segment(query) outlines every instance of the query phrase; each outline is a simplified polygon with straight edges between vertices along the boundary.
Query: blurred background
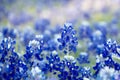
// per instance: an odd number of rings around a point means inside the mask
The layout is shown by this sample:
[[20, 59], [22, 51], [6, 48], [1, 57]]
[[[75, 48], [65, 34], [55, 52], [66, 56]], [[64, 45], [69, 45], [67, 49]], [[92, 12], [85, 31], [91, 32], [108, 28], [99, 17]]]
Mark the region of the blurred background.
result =
[[37, 21], [39, 19], [46, 19], [50, 21], [51, 26], [62, 25], [66, 22], [70, 22], [78, 24], [82, 23], [80, 22], [86, 20], [91, 22], [98, 21], [109, 21], [113, 19], [113, 18], [117, 18], [120, 19], [120, 0], [0, 0], [0, 26], [6, 26], [6, 25], [11, 27], [15, 26], [24, 27], [29, 26], [33, 26], [36, 20]]

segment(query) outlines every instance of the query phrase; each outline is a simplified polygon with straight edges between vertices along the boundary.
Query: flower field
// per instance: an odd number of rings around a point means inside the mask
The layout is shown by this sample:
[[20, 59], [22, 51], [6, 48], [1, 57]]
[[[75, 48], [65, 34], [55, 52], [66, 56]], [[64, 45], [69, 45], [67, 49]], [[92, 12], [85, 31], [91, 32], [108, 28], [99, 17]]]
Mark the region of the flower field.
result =
[[0, 0], [0, 80], [120, 80], [120, 0]]

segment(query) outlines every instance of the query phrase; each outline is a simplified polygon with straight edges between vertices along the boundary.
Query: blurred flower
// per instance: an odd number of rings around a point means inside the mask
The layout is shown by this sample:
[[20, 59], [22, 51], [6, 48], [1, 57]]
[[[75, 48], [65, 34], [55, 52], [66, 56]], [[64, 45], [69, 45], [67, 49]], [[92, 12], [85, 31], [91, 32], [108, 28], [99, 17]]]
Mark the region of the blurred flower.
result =
[[88, 53], [84, 52], [81, 52], [79, 55], [79, 57], [77, 59], [80, 64], [89, 63], [89, 58]]
[[92, 34], [92, 29], [90, 28], [90, 24], [87, 22], [82, 22], [81, 26], [80, 24], [79, 33], [80, 39], [85, 38], [90, 38]]
[[44, 33], [45, 30], [49, 27], [50, 23], [51, 22], [47, 19], [39, 19], [38, 21], [37, 19], [34, 25], [35, 30], [40, 31], [38, 32]]
[[34, 79], [35, 80], [46, 80], [46, 78], [44, 74], [39, 68], [40, 67], [35, 66], [37, 67], [32, 67], [31, 72]]
[[105, 80], [118, 80], [116, 79], [114, 78], [119, 75], [119, 72], [114, 70], [114, 68], [110, 68], [107, 66], [104, 67], [104, 68], [100, 70], [99, 77], [100, 79]]
[[17, 15], [14, 13], [9, 13], [8, 18], [9, 22], [15, 26], [17, 26], [21, 24], [23, 24], [31, 20], [32, 20], [32, 18], [29, 14], [23, 13], [19, 13], [21, 14]]
[[6, 27], [7, 28], [3, 28], [2, 32], [4, 37], [6, 38], [10, 37], [14, 39], [17, 37], [17, 30], [15, 29], [10, 29]]
[[107, 23], [105, 22], [99, 22], [100, 23], [96, 23], [94, 26], [96, 30], [100, 30], [104, 36], [105, 35], [107, 34]]

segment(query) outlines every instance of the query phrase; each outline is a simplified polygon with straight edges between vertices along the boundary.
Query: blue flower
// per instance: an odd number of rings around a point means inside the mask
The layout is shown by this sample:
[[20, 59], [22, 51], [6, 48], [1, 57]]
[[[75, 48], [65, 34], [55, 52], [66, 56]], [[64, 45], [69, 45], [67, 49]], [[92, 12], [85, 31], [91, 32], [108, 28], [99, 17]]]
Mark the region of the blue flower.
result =
[[107, 50], [113, 52], [115, 52], [116, 51], [117, 43], [115, 40], [108, 39], [105, 46], [106, 46]]
[[111, 68], [107, 66], [105, 66], [105, 67], [101, 69], [98, 76], [97, 75], [97, 80], [101, 79], [104, 80], [108, 79], [111, 80], [117, 80], [118, 75], [119, 77], [119, 72], [117, 71], [113, 68]]
[[3, 61], [4, 61], [4, 58], [8, 55], [13, 53], [15, 48], [14, 46], [15, 42], [16, 41], [13, 41], [10, 37], [8, 38], [4, 38], [4, 40], [2, 41], [0, 45], [1, 45], [0, 48], [0, 53], [1, 57], [0, 60]]
[[17, 31], [14, 29], [10, 29], [6, 27], [7, 28], [3, 28], [2, 31], [4, 37], [6, 38], [10, 37], [14, 39], [15, 38], [17, 37]]
[[89, 67], [80, 67], [79, 72], [81, 73], [81, 77], [84, 78], [84, 77], [89, 78], [91, 77], [91, 72]]
[[20, 55], [19, 57], [18, 53], [16, 53], [14, 49], [15, 41], [13, 40], [9, 37], [10, 38], [6, 38], [1, 42], [0, 51], [0, 57], [1, 55], [0, 60], [1, 68], [2, 70], [0, 72], [0, 79], [2, 76], [2, 79], [8, 79], [6, 80], [15, 79], [21, 79], [25, 76], [27, 69], [28, 69], [26, 63], [25, 65], [24, 61], [20, 61]]
[[106, 35], [105, 35], [99, 30], [95, 30], [97, 31], [94, 31], [92, 35], [91, 40], [95, 45], [100, 44], [102, 44], [106, 42]]
[[[67, 80], [67, 79], [76, 80], [78, 79], [79, 74], [78, 69], [80, 68], [76, 65], [76, 61], [75, 63], [72, 59], [72, 62], [69, 58], [69, 60], [65, 61], [67, 60], [63, 60], [60, 64], [61, 64], [60, 67], [59, 72], [60, 70], [60, 74], [58, 74], [59, 79], [62, 80], [62, 79]], [[70, 56], [69, 55], [69, 57], [70, 57]], [[72, 57], [71, 56], [71, 58], [72, 58]]]
[[61, 38], [58, 39], [58, 40], [61, 44], [60, 43], [59, 48], [61, 51], [62, 49], [64, 53], [67, 54], [72, 52], [76, 52], [76, 47], [78, 43], [78, 40], [76, 36], [76, 31], [75, 31], [70, 23], [66, 23], [64, 26], [64, 28], [62, 28], [61, 34]]
[[113, 23], [112, 22], [109, 26], [111, 27], [108, 29], [108, 35], [109, 35], [114, 38], [115, 36], [116, 40], [118, 38], [119, 30], [118, 25]]
[[[48, 51], [52, 51], [57, 50], [57, 44], [54, 40], [50, 40], [47, 42], [48, 48], [47, 46]], [[51, 45], [51, 43], [52, 43], [52, 44]]]
[[97, 31], [94, 31], [91, 38], [89, 39], [91, 40], [88, 45], [88, 51], [92, 51], [95, 50], [95, 52], [97, 48], [98, 49], [103, 48], [105, 43], [106, 43], [106, 35], [105, 35], [99, 30], [95, 30]]
[[[20, 39], [22, 42], [24, 46], [26, 46], [30, 43], [28, 42], [32, 40], [36, 37], [35, 36], [34, 32], [30, 29], [26, 29], [26, 31], [22, 33], [20, 31], [21, 35], [20, 33]], [[29, 30], [30, 33], [28, 33]]]
[[89, 58], [88, 53], [84, 52], [81, 52], [79, 55], [79, 57], [77, 59], [80, 64], [89, 63]]
[[37, 19], [34, 26], [35, 30], [40, 31], [42, 33], [45, 31], [50, 24], [50, 21], [47, 19], [39, 19], [38, 21]]
[[104, 45], [103, 51], [104, 50], [102, 53], [104, 57], [104, 54], [106, 54], [106, 56], [110, 56], [115, 55], [120, 56], [119, 51], [119, 46], [115, 40], [109, 39], [108, 39]]
[[[57, 71], [57, 66], [55, 65], [58, 65], [60, 61], [60, 57], [59, 57], [57, 52], [55, 51], [52, 52], [46, 56], [46, 61], [47, 59], [46, 66], [47, 67], [43, 67], [46, 68], [48, 72], [53, 72], [53, 74], [55, 74], [57, 73], [53, 71]], [[46, 69], [44, 69], [44, 70], [45, 70]]]
[[36, 63], [35, 60], [41, 61], [42, 60], [43, 60], [41, 52], [42, 52], [42, 42], [40, 42], [36, 40], [31, 40], [33, 41], [30, 41], [28, 46], [26, 48], [26, 53], [23, 55], [25, 60], [28, 64], [32, 66], [32, 65]]
[[[33, 67], [32, 66], [31, 73], [33, 75], [31, 75], [33, 79], [33, 80], [37, 80], [35, 79], [40, 80], [46, 80], [46, 74], [45, 76], [44, 72], [42, 72], [40, 68], [37, 66]], [[30, 79], [31, 79], [31, 78], [30, 77]]]
[[96, 30], [100, 30], [104, 36], [105, 35], [107, 34], [107, 23], [105, 22], [99, 22], [100, 23], [96, 23], [94, 26]]
[[92, 35], [92, 29], [90, 28], [90, 24], [87, 22], [83, 22], [79, 28], [79, 33], [80, 39], [86, 38], [90, 38]]
[[120, 64], [116, 61], [114, 60], [114, 56], [120, 57], [119, 56], [119, 46], [118, 46], [116, 41], [109, 39], [105, 42], [107, 43], [104, 43], [103, 47], [98, 49], [97, 48], [98, 52], [97, 50], [98, 54], [96, 57], [97, 57], [96, 64], [93, 68], [95, 71], [94, 77], [95, 76], [97, 76], [100, 70], [106, 66], [110, 67], [108, 68], [113, 68], [117, 71], [119, 71], [120, 69]]

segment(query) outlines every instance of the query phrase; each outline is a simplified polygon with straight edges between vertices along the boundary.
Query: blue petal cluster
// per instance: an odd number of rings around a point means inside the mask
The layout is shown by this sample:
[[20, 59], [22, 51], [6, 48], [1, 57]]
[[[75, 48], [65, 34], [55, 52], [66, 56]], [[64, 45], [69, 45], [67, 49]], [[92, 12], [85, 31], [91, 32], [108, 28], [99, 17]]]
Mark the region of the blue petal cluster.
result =
[[73, 29], [72, 24], [68, 23], [67, 22], [64, 26], [64, 27], [61, 32], [61, 38], [58, 39], [58, 40], [61, 44], [59, 46], [59, 50], [64, 50], [62, 51], [66, 54], [69, 54], [71, 52], [76, 52], [76, 47], [78, 43], [78, 40], [76, 36], [76, 31]]

